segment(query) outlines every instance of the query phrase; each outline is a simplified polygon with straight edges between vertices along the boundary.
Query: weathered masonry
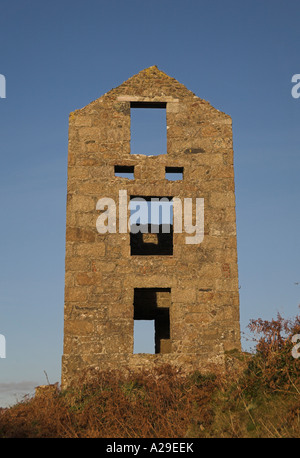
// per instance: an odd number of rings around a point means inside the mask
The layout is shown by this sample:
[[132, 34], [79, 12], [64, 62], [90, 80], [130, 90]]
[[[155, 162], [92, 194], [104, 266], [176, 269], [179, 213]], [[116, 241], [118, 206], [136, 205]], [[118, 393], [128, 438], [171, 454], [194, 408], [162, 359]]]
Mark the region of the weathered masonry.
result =
[[[224, 368], [225, 352], [235, 348], [240, 349], [239, 303], [232, 128], [231, 118], [196, 96], [183, 85], [153, 66], [144, 70], [83, 108], [71, 113], [69, 124], [68, 185], [66, 236], [64, 334], [64, 346], [62, 362], [62, 386], [68, 386], [84, 368], [93, 367], [101, 369], [128, 367], [150, 367], [154, 364], [170, 363], [188, 370], [203, 370], [214, 363]], [[131, 201], [135, 198], [166, 198], [170, 203], [175, 198], [204, 199], [204, 237], [201, 244], [186, 244], [186, 232], [176, 233], [171, 220], [169, 234], [162, 231], [161, 221], [146, 220], [144, 226], [154, 226], [153, 232], [119, 231], [119, 190], [126, 191], [129, 217]], [[139, 109], [162, 112], [165, 120], [165, 149], [152, 151], [151, 137], [147, 144], [148, 152], [134, 151], [131, 125], [134, 113]], [[96, 206], [99, 199], [104, 197], [111, 198], [116, 202], [116, 232], [102, 234], [97, 231], [96, 222], [100, 213]], [[153, 353], [134, 353], [134, 323], [143, 320], [153, 322], [155, 332]]]

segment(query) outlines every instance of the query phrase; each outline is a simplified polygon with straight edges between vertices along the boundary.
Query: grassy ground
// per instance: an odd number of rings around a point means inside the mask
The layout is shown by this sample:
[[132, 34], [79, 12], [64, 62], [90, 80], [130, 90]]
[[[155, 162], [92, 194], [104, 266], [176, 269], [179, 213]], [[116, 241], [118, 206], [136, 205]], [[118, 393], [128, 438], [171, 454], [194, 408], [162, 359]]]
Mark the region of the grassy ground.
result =
[[227, 355], [229, 369], [227, 374], [202, 374], [198, 372], [189, 375], [185, 375], [168, 366], [161, 367], [151, 372], [132, 372], [127, 378], [120, 372], [102, 372], [81, 380], [78, 385], [65, 391], [50, 389], [39, 395], [25, 400], [8, 409], [3, 410], [0, 415], [0, 438], [22, 437], [66, 437], [159, 438], [236, 437], [245, 438], [268, 437], [273, 438], [300, 437], [300, 359], [294, 358], [291, 353], [294, 343], [290, 340], [293, 335], [300, 332], [300, 317], [288, 322], [278, 316], [276, 320], [268, 321], [257, 320], [252, 322], [250, 328], [260, 334], [254, 355], [232, 352]]

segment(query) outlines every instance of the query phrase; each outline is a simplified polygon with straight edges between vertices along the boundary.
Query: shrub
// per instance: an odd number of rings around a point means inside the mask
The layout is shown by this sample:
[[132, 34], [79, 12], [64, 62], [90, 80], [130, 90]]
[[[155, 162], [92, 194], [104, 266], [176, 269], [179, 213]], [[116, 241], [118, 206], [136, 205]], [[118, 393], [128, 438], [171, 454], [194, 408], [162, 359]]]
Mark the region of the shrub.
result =
[[300, 360], [292, 357], [292, 336], [300, 333], [300, 317], [296, 316], [293, 320], [284, 320], [279, 314], [276, 319], [269, 321], [259, 319], [250, 321], [249, 329], [258, 336], [255, 353], [246, 355], [237, 351], [228, 351], [228, 370], [225, 374], [195, 372], [191, 374], [185, 374], [171, 366], [165, 365], [152, 370], [128, 371], [89, 371], [83, 375], [77, 384], [63, 391], [56, 389], [42, 390], [40, 395], [25, 399], [9, 409], [0, 410], [0, 437], [65, 437], [160, 438], [201, 437], [300, 437]]
[[269, 390], [276, 391], [282, 391], [297, 390], [296, 384], [298, 384], [300, 373], [300, 364], [299, 360], [295, 359], [292, 354], [292, 349], [294, 345], [292, 341], [293, 336], [300, 333], [300, 317], [298, 314], [293, 320], [285, 320], [279, 313], [276, 320], [272, 319], [271, 321], [259, 319], [250, 321], [249, 327], [252, 332], [256, 333], [259, 337], [256, 347], [256, 352], [249, 364], [245, 375], [249, 388], [257, 391], [262, 387]]
[[146, 437], [183, 437], [201, 424], [208, 424], [211, 420], [210, 402], [212, 393], [215, 388], [214, 381], [209, 379], [199, 388], [190, 376], [184, 375], [169, 366], [165, 366], [149, 371], [132, 372], [126, 375], [118, 371], [100, 372], [84, 378], [75, 386], [65, 391], [52, 393], [30, 399], [4, 411], [0, 417], [0, 437]]

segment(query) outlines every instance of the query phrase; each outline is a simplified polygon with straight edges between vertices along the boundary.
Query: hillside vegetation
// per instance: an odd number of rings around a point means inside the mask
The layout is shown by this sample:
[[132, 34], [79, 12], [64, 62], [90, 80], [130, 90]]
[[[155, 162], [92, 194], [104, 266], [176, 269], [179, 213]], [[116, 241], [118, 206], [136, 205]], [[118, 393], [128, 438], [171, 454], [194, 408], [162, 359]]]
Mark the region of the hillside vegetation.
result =
[[275, 438], [300, 437], [300, 364], [292, 337], [300, 332], [300, 320], [299, 316], [292, 320], [285, 320], [279, 316], [273, 321], [253, 320], [248, 327], [258, 336], [254, 354], [229, 352], [227, 356], [227, 374], [194, 372], [188, 376], [166, 365], [151, 371], [132, 372], [128, 376], [116, 371], [94, 373], [84, 378], [74, 388], [63, 391], [52, 386], [40, 394], [22, 401], [10, 408], [2, 410], [0, 417], [0, 438], [40, 437], [45, 438], [103, 437], [120, 438], [225, 438], [247, 438], [266, 437]]

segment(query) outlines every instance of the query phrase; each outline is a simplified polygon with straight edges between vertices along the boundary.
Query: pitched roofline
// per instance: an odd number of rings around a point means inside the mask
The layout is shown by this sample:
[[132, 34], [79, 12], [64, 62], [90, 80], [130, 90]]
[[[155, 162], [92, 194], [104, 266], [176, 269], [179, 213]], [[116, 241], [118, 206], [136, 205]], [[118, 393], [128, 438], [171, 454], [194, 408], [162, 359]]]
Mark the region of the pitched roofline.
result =
[[[216, 108], [209, 102], [201, 98], [191, 91], [185, 85], [158, 68], [158, 65], [152, 65], [141, 70], [127, 79], [117, 86], [111, 89], [96, 99], [90, 102], [82, 108], [74, 110], [72, 113], [82, 110], [91, 106], [96, 103], [99, 103], [100, 100], [111, 96], [114, 92], [119, 91], [122, 87], [126, 88], [130, 83], [142, 75], [145, 74], [146, 77], [158, 77], [160, 76], [169, 80], [178, 85], [183, 89], [193, 98], [199, 100], [206, 105], [231, 119], [230, 115], [229, 115]], [[165, 97], [167, 103], [168, 96]], [[134, 94], [130, 94], [135, 98]]]

